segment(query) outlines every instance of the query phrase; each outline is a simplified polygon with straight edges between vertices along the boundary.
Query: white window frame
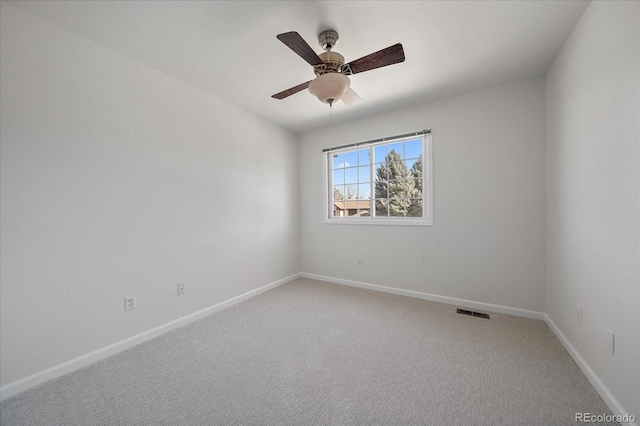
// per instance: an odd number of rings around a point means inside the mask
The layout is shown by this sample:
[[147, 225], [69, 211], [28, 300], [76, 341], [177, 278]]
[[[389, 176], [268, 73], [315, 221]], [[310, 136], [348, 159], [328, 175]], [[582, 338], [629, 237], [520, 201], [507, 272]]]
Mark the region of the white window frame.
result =
[[[406, 225], [433, 226], [433, 148], [432, 135], [430, 131], [425, 131], [422, 135], [414, 134], [393, 138], [387, 138], [372, 142], [355, 144], [339, 148], [326, 150], [322, 153], [324, 166], [324, 224], [359, 225]], [[418, 218], [408, 217], [377, 217], [373, 216], [361, 217], [332, 217], [333, 196], [332, 163], [333, 154], [358, 149], [384, 144], [395, 143], [422, 137], [423, 165], [422, 186], [423, 190], [423, 216]], [[374, 195], [374, 188], [375, 182], [373, 161], [371, 161], [371, 202], [372, 210], [375, 202]]]

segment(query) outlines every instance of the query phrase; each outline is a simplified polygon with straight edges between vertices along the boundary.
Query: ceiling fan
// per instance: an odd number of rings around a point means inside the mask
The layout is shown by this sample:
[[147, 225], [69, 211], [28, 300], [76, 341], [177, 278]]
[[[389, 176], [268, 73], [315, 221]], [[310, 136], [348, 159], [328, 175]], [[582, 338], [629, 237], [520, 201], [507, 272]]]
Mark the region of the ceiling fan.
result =
[[325, 51], [318, 56], [314, 51], [297, 32], [293, 31], [277, 35], [277, 38], [307, 62], [313, 66], [316, 78], [273, 95], [274, 99], [283, 99], [308, 88], [309, 92], [322, 102], [330, 105], [341, 99], [349, 107], [358, 103], [361, 99], [350, 87], [350, 80], [347, 76], [402, 62], [405, 60], [403, 46], [399, 43], [345, 64], [343, 55], [331, 50], [338, 41], [338, 33], [333, 30], [327, 30], [320, 33], [318, 37], [320, 44]]

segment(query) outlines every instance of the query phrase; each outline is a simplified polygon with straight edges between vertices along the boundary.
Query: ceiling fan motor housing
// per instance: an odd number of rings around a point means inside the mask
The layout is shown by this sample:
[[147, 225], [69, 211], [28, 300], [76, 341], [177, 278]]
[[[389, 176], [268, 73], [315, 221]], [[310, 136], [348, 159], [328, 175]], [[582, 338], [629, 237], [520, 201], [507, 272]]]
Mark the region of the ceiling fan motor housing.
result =
[[350, 74], [350, 72], [344, 72], [348, 70], [344, 65], [344, 57], [340, 54], [336, 52], [327, 51], [322, 53], [318, 55], [323, 62], [323, 64], [314, 66], [314, 71], [317, 77], [328, 72], [334, 72], [346, 74]]

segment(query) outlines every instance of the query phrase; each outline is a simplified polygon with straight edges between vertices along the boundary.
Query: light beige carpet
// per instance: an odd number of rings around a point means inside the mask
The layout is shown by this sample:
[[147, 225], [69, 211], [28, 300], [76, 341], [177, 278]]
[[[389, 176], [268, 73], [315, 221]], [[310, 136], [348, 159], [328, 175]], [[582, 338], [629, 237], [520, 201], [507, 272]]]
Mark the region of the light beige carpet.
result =
[[49, 382], [2, 403], [0, 417], [2, 425], [436, 425], [571, 425], [576, 412], [610, 413], [605, 404], [544, 322], [494, 313], [489, 320], [458, 315], [454, 306], [303, 279], [299, 279], [71, 374]]

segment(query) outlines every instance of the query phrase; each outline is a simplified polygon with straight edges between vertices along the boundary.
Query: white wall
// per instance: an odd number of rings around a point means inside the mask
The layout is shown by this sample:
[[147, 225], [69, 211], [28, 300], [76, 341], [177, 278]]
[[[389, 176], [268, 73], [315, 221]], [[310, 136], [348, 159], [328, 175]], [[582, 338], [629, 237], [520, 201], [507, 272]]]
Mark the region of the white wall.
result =
[[[552, 320], [626, 410], [640, 418], [640, 298], [639, 238], [640, 226], [639, 191], [639, 156], [640, 78], [639, 55], [640, 2], [592, 2], [548, 72], [546, 79], [547, 153], [548, 180], [547, 185], [547, 270], [546, 311]], [[615, 356], [607, 351], [605, 345], [605, 328], [615, 332]], [[575, 305], [582, 305], [583, 323], [576, 321]]]
[[[524, 309], [544, 311], [545, 247], [545, 146], [544, 85], [541, 78], [514, 83], [341, 125], [328, 127], [301, 135], [300, 160], [301, 268], [302, 272]], [[323, 224], [324, 193], [322, 148], [410, 132], [432, 127], [434, 152], [434, 227]], [[364, 267], [357, 267], [357, 258], [364, 258]]]
[[[640, 417], [640, 224], [638, 3], [592, 3], [545, 78], [522, 81], [300, 135], [300, 146], [295, 135], [135, 62], [2, 3], [0, 33], [0, 145], [1, 177], [0, 385], [4, 385], [300, 271], [547, 313], [626, 410]], [[434, 227], [323, 225], [322, 148], [427, 128], [434, 130]], [[616, 332], [616, 355], [604, 350], [604, 328]], [[137, 294], [138, 310], [123, 312], [123, 296]], [[175, 283], [186, 282], [188, 294], [177, 298]], [[583, 305], [583, 324], [575, 321], [575, 304]], [[358, 269], [356, 258], [365, 258], [364, 267]]]
[[[298, 272], [298, 216], [297, 136], [263, 120], [2, 2], [1, 17], [1, 264], [0, 377], [4, 385]], [[123, 297], [136, 294], [139, 308], [125, 314]], [[176, 297], [177, 282], [187, 283], [187, 295]]]

